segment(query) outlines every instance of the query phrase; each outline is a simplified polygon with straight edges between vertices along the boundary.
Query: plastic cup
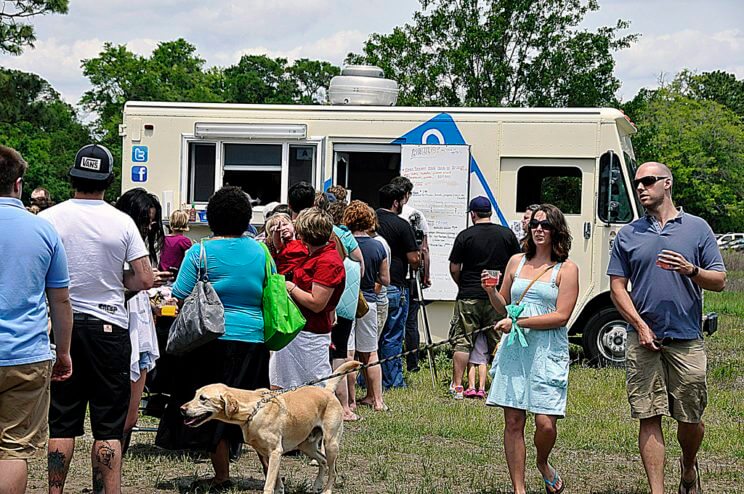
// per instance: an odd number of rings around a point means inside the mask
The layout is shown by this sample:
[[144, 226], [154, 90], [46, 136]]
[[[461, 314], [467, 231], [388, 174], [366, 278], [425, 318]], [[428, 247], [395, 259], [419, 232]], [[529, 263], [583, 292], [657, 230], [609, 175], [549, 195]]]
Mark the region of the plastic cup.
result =
[[[656, 264], [656, 265], [662, 269], [669, 270], [672, 266], [664, 261], [660, 259], [657, 257]], [[657, 254], [657, 256], [658, 256], [662, 254], [663, 250], [660, 250]]]
[[484, 282], [485, 286], [494, 287], [498, 285], [500, 280], [501, 274], [500, 270], [485, 270], [488, 276]]

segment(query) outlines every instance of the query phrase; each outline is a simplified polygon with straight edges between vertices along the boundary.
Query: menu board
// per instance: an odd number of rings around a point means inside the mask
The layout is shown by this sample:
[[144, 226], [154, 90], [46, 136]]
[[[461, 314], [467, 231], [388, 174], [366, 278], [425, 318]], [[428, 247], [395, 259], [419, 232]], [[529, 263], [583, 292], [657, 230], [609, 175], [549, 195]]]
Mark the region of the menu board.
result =
[[430, 250], [430, 275], [432, 286], [424, 291], [425, 300], [455, 300], [457, 293], [457, 286], [452, 280], [449, 273], [449, 256], [455, 239], [458, 233], [467, 227], [467, 210], [468, 204], [470, 148], [466, 145], [401, 145], [401, 175], [410, 179], [414, 186], [413, 195], [408, 204], [419, 210], [426, 219], [429, 227], [428, 241]]

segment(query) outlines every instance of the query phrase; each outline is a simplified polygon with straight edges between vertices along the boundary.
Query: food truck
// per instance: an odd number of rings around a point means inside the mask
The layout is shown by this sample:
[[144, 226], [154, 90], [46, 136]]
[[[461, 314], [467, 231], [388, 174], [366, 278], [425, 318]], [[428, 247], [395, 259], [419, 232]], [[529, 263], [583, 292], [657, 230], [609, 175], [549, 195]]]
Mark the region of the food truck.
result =
[[289, 187], [300, 181], [311, 182], [319, 191], [338, 184], [349, 190], [350, 199], [360, 199], [378, 208], [378, 189], [397, 175], [407, 175], [415, 185], [411, 205], [421, 211], [428, 221], [432, 286], [424, 291], [429, 325], [435, 340], [447, 337], [457, 288], [450, 278], [448, 256], [456, 234], [468, 226], [467, 206], [471, 197], [486, 195], [495, 207], [493, 221], [514, 228], [519, 233], [518, 223], [528, 205], [548, 202], [559, 206], [565, 215], [573, 237], [570, 257], [580, 269], [580, 295], [569, 325], [571, 334], [580, 335], [587, 357], [601, 364], [623, 364], [626, 325], [610, 300], [607, 267], [614, 238], [620, 227], [636, 219], [642, 210], [631, 187], [636, 165], [631, 140], [636, 129], [621, 111], [609, 108], [451, 108], [372, 106], [352, 104], [307, 106], [149, 102], [129, 101], [125, 106], [120, 133], [123, 140], [122, 188], [144, 187], [161, 198], [164, 220], [176, 208], [196, 209], [190, 234], [195, 237], [208, 236], [206, 204], [214, 191], [227, 184], [241, 187], [255, 202], [253, 222], [259, 228], [263, 223], [263, 206], [272, 202], [286, 202]]

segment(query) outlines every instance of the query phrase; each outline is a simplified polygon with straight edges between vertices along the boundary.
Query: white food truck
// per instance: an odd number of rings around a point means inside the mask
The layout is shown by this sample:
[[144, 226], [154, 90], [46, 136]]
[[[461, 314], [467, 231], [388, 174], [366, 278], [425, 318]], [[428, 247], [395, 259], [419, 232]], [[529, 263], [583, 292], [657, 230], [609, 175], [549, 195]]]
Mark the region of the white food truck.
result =
[[449, 276], [448, 254], [457, 233], [468, 226], [467, 204], [470, 198], [485, 194], [496, 207], [493, 221], [509, 226], [520, 219], [527, 206], [534, 203], [556, 203], [565, 214], [574, 239], [570, 256], [580, 269], [580, 296], [569, 326], [572, 334], [582, 334], [586, 356], [604, 365], [624, 362], [625, 324], [610, 300], [607, 268], [611, 246], [618, 229], [638, 216], [641, 209], [630, 186], [635, 164], [630, 137], [636, 130], [620, 110], [602, 108], [540, 109], [496, 108], [445, 108], [370, 106], [306, 106], [141, 102], [126, 102], [120, 133], [123, 139], [123, 190], [141, 186], [161, 197], [164, 218], [185, 204], [200, 211], [190, 233], [196, 237], [209, 235], [204, 210], [211, 194], [225, 184], [240, 186], [258, 202], [254, 209], [253, 223], [263, 224], [263, 205], [273, 201], [286, 202], [288, 187], [299, 181], [308, 181], [321, 190], [337, 183], [349, 189], [351, 199], [360, 199], [378, 207], [378, 189], [399, 174], [410, 177], [415, 187], [411, 204], [425, 215], [430, 226], [432, 288], [425, 290], [429, 320], [435, 340], [447, 337], [456, 288]]

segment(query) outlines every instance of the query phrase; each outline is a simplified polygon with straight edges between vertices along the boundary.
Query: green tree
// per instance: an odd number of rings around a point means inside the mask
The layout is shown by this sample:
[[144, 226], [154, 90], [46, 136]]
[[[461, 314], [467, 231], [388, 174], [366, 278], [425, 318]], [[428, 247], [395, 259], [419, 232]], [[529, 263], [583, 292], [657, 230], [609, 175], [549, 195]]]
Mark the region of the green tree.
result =
[[297, 85], [288, 75], [289, 67], [285, 58], [277, 58], [273, 59], [264, 55], [243, 55], [237, 64], [224, 69], [224, 98], [226, 102], [257, 104], [286, 104], [293, 103], [297, 94]]
[[[134, 54], [123, 45], [106, 44], [98, 57], [82, 61], [83, 72], [93, 87], [82, 95], [81, 104], [85, 110], [96, 114], [95, 128], [101, 142], [110, 149], [117, 163], [121, 164], [121, 140], [118, 134], [118, 127], [121, 123], [124, 104], [128, 101], [177, 101], [220, 102], [222, 96], [214, 90], [220, 88], [220, 73], [204, 69], [205, 61], [196, 54], [196, 48], [183, 39], [159, 43], [150, 56], [145, 57]], [[112, 197], [119, 194], [121, 170], [117, 167], [117, 182], [110, 188]]]
[[686, 70], [679, 74], [675, 80], [683, 93], [695, 99], [703, 99], [715, 101], [729, 108], [740, 116], [744, 118], [744, 80], [738, 80], [734, 74], [721, 71], [705, 72], [698, 75]]
[[303, 58], [297, 60], [290, 66], [288, 71], [290, 76], [294, 79], [297, 89], [299, 98], [297, 102], [304, 104], [321, 104], [327, 102], [327, 96], [326, 91], [330, 83], [331, 78], [340, 74], [340, 68], [328, 62], [315, 60], [311, 60]]
[[27, 200], [32, 190], [37, 187], [46, 187], [56, 202], [70, 198], [70, 189], [67, 175], [78, 149], [89, 142], [91, 138], [89, 129], [80, 122], [73, 108], [62, 100], [59, 95], [47, 82], [36, 75], [14, 70], [0, 69], [0, 142], [19, 151], [29, 164], [29, 170], [25, 178], [24, 197]]
[[669, 165], [675, 177], [674, 194], [675, 202], [687, 211], [705, 218], [716, 232], [744, 231], [744, 122], [733, 110], [715, 101], [691, 97], [685, 82], [687, 75], [683, 72], [678, 78], [656, 90], [642, 90], [632, 101], [625, 105], [625, 110], [636, 122], [638, 133], [633, 140], [638, 162], [659, 161]]
[[27, 20], [32, 17], [50, 13], [67, 14], [69, 0], [2, 0], [0, 10], [0, 53], [20, 54], [27, 45], [33, 47], [36, 39], [34, 28]]
[[399, 101], [404, 105], [501, 106], [596, 106], [616, 103], [614, 94], [621, 84], [613, 75], [614, 63], [612, 52], [630, 45], [636, 35], [621, 36], [619, 32], [630, 25], [621, 19], [612, 27], [603, 27], [593, 31], [578, 28], [587, 13], [599, 9], [597, 0], [489, 0], [420, 0], [422, 9], [414, 14], [413, 22], [394, 29], [391, 34], [373, 34], [366, 42], [362, 54], [348, 54], [347, 63], [368, 63], [380, 66], [388, 76], [398, 81], [401, 89]]

